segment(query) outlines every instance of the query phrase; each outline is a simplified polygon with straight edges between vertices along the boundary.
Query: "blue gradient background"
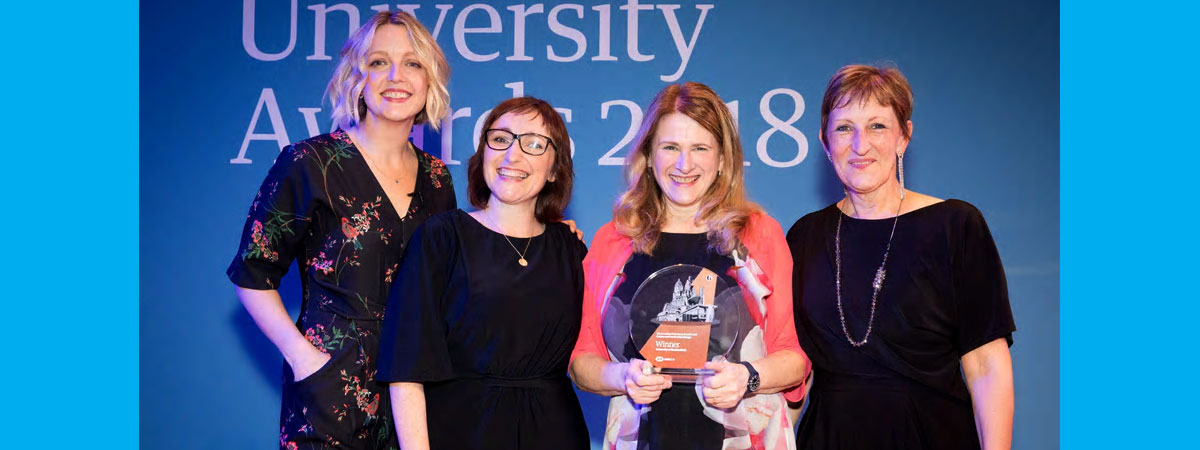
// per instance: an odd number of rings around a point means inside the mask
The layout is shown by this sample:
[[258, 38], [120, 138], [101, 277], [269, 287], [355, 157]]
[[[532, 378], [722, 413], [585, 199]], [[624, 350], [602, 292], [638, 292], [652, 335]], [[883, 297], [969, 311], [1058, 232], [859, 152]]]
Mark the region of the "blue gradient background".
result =
[[[933, 2], [920, 7], [877, 1], [848, 3], [718, 0], [706, 19], [683, 79], [709, 83], [727, 102], [738, 101], [740, 125], [750, 165], [747, 176], [750, 195], [787, 228], [800, 216], [835, 201], [842, 191], [821, 153], [817, 136], [820, 97], [830, 74], [843, 64], [893, 61], [907, 74], [915, 93], [914, 136], [906, 166], [909, 185], [921, 193], [970, 201], [985, 213], [1005, 263], [1018, 330], [1013, 349], [1016, 389], [1015, 449], [1057, 448], [1059, 441], [1059, 16], [1057, 4], [1034, 1]], [[273, 88], [291, 141], [308, 137], [298, 107], [320, 107], [322, 132], [328, 125], [328, 109], [319, 98], [336, 61], [305, 61], [312, 50], [313, 2], [301, 2], [295, 52], [280, 62], [252, 60], [241, 47], [242, 2], [191, 1], [141, 4], [140, 303], [140, 440], [146, 448], [263, 448], [277, 444], [280, 357], [240, 306], [223, 271], [234, 254], [247, 207], [279, 147], [273, 142], [252, 142], [247, 154], [254, 164], [232, 165], [262, 88]], [[600, 103], [621, 98], [643, 105], [665, 84], [658, 76], [676, 71], [675, 48], [657, 10], [641, 13], [641, 52], [657, 54], [655, 61], [635, 64], [625, 54], [625, 13], [612, 4], [612, 62], [596, 62], [596, 13], [588, 8], [582, 21], [565, 12], [561, 21], [584, 32], [590, 42], [584, 58], [571, 64], [546, 61], [544, 47], [551, 43], [558, 53], [572, 53], [575, 44], [546, 30], [544, 13], [527, 19], [526, 53], [536, 60], [512, 63], [512, 15], [498, 3], [504, 33], [467, 37], [475, 53], [502, 52], [496, 61], [477, 63], [460, 58], [451, 38], [453, 20], [467, 2], [455, 3], [438, 38], [454, 71], [450, 87], [454, 108], [472, 107], [471, 119], [455, 121], [453, 157], [464, 162], [473, 148], [471, 129], [480, 113], [511, 94], [505, 83], [524, 81], [525, 92], [574, 111], [569, 129], [576, 144], [577, 187], [569, 213], [589, 236], [610, 217], [610, 207], [620, 187], [618, 166], [598, 166], [595, 161], [626, 132], [630, 120], [622, 107], [600, 120]], [[807, 108], [795, 125], [808, 139], [808, 158], [788, 169], [768, 167], [755, 154], [755, 141], [771, 127], [758, 112], [761, 96], [776, 87], [800, 92]], [[258, 1], [258, 46], [265, 51], [279, 51], [286, 43], [288, 3]], [[580, 393], [594, 438], [603, 430], [605, 399]], [[326, 51], [334, 55], [348, 32], [343, 13], [330, 13]], [[796, 150], [790, 137], [778, 132], [767, 143], [776, 160], [789, 160]], [[298, 310], [299, 284], [293, 272], [282, 290], [289, 307]], [[794, 111], [790, 98], [781, 95], [769, 104], [774, 115], [785, 119]], [[677, 12], [688, 39], [698, 13], [686, 2]], [[465, 165], [451, 166], [460, 200], [466, 187]], [[430, 28], [437, 12], [429, 2], [416, 13]], [[428, 134], [425, 149], [439, 156], [438, 135]], [[372, 2], [354, 2], [366, 17]], [[270, 129], [264, 111], [256, 131]]]

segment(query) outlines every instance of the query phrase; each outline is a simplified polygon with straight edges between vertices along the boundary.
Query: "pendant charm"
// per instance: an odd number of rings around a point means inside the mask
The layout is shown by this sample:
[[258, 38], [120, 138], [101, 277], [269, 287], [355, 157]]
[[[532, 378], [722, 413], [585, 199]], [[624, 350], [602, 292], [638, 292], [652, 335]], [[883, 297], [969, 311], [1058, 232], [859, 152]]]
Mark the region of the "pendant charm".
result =
[[522, 258], [521, 257], [518, 261], [519, 264], [524, 267], [528, 265], [528, 263], [526, 259]]

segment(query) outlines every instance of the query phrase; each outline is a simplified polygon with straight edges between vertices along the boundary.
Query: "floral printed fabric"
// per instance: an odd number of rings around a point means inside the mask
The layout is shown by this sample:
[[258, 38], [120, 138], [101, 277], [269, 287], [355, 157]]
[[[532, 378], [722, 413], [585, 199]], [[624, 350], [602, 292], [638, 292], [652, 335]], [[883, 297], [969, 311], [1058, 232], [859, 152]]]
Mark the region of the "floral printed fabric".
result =
[[294, 260], [298, 265], [303, 288], [302, 308], [297, 327], [316, 348], [331, 355], [331, 361], [307, 378], [295, 382], [289, 367], [284, 364], [280, 441], [281, 449], [352, 448], [396, 448], [387, 387], [375, 382], [379, 329], [392, 279], [409, 237], [419, 224], [434, 213], [457, 208], [450, 174], [441, 160], [417, 150], [419, 172], [408, 209], [396, 212], [364, 159], [345, 132], [339, 131], [295, 143], [281, 151], [250, 207], [238, 252], [226, 273], [236, 285], [250, 289], [278, 289], [280, 281]]

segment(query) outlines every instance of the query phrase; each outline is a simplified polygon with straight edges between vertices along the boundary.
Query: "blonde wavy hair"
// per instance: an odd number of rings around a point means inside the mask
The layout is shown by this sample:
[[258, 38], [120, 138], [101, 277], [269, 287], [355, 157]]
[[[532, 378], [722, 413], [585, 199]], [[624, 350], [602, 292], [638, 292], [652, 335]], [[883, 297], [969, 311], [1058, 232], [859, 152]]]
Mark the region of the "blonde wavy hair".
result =
[[424, 26], [413, 16], [403, 11], [384, 11], [371, 16], [368, 21], [352, 34], [340, 52], [341, 59], [325, 91], [332, 106], [332, 117], [335, 124], [342, 129], [347, 129], [364, 120], [367, 110], [365, 102], [361, 97], [367, 78], [366, 57], [377, 29], [386, 24], [405, 26], [416, 53], [429, 81], [425, 106], [415, 119], [414, 124], [428, 124], [436, 131], [449, 110], [449, 94], [446, 86], [450, 75], [449, 66], [440, 47]]
[[637, 135], [625, 161], [624, 172], [628, 188], [620, 197], [613, 210], [614, 226], [618, 232], [631, 238], [633, 251], [649, 255], [657, 244], [665, 214], [666, 198], [654, 175], [653, 158], [655, 133], [662, 118], [672, 113], [681, 113], [695, 121], [715, 137], [720, 146], [719, 152], [723, 166], [713, 183], [699, 201], [700, 206], [696, 219], [708, 226], [707, 237], [710, 249], [721, 254], [729, 254], [736, 248], [751, 214], [762, 210], [747, 199], [745, 194], [743, 152], [736, 125], [726, 105], [712, 89], [701, 83], [687, 82], [668, 86], [656, 95], [648, 108]]

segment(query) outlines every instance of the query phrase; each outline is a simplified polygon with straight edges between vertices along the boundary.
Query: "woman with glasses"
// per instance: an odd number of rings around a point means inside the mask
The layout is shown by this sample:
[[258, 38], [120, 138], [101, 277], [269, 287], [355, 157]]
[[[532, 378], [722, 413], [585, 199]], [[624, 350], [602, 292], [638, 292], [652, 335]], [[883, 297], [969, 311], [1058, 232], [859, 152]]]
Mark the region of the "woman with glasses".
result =
[[[613, 210], [613, 221], [598, 230], [584, 265], [587, 274], [582, 327], [569, 370], [579, 389], [611, 397], [604, 449], [795, 449], [791, 421], [786, 413], [786, 398], [797, 402], [803, 393], [798, 387], [807, 372], [808, 362], [796, 340], [791, 307], [791, 264], [781, 226], [745, 197], [742, 147], [732, 115], [717, 94], [703, 84], [691, 82], [666, 87], [652, 100], [624, 167], [628, 186]], [[711, 373], [690, 384], [654, 372], [663, 359], [642, 354], [654, 348], [630, 338], [643, 323], [630, 323], [640, 302], [656, 306], [667, 299], [656, 319], [679, 322], [672, 311], [702, 311], [701, 305], [715, 305], [716, 314], [724, 314], [707, 332], [737, 324], [738, 333], [724, 356], [698, 356]]]
[[587, 249], [561, 220], [574, 183], [570, 143], [564, 121], [548, 103], [527, 96], [502, 102], [486, 117], [477, 150], [468, 163], [468, 195], [477, 212], [449, 211], [433, 216], [417, 231], [407, 250], [388, 303], [382, 340], [379, 379], [390, 382], [394, 415], [400, 442], [403, 449], [584, 449], [589, 447], [586, 425], [566, 371], [569, 356], [578, 334], [583, 283], [582, 261]]
[[[432, 214], [457, 207], [449, 172], [440, 160], [416, 148], [408, 139], [415, 123], [437, 127], [448, 110], [448, 65], [435, 40], [417, 20], [405, 12], [383, 12], [373, 15], [347, 42], [327, 90], [339, 130], [287, 146], [279, 155], [253, 201], [245, 223], [238, 254], [226, 271], [244, 307], [285, 359], [279, 447], [290, 450], [326, 448], [381, 449], [396, 447], [387, 391], [375, 383], [379, 331], [389, 289], [407, 241], [418, 225]], [[294, 260], [299, 266], [303, 297], [299, 320], [293, 323], [278, 293], [280, 281]]]

